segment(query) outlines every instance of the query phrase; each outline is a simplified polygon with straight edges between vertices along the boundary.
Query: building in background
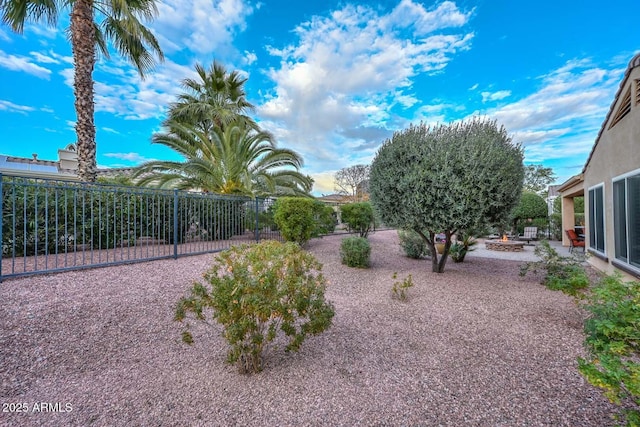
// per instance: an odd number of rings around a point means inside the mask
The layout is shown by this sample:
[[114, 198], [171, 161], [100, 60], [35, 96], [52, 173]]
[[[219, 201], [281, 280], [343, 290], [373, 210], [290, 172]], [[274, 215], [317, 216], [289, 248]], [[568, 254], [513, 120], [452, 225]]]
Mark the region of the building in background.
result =
[[[559, 187], [562, 198], [563, 231], [575, 227], [574, 219], [573, 198], [585, 195], [585, 246], [590, 255], [589, 262], [598, 269], [610, 273], [618, 271], [629, 278], [640, 278], [640, 53], [630, 61], [609, 111], [603, 123], [582, 173], [571, 178]], [[569, 244], [565, 234], [563, 244]]]
[[[69, 144], [64, 148], [58, 149], [58, 160], [45, 160], [39, 159], [37, 153], [33, 153], [32, 158], [27, 158], [4, 155], [0, 155], [0, 173], [9, 175], [33, 178], [37, 178], [58, 179], [70, 181], [80, 181], [77, 175], [78, 163], [76, 148], [75, 144]], [[135, 168], [98, 168], [98, 177], [108, 177], [120, 175], [130, 175]]]

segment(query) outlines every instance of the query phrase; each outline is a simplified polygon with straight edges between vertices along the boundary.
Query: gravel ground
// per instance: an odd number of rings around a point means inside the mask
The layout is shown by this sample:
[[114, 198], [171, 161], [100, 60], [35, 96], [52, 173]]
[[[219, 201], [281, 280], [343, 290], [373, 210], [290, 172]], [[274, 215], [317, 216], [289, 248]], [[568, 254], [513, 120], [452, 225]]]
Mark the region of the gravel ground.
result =
[[[268, 352], [264, 372], [249, 376], [239, 375], [235, 367], [224, 364], [226, 350], [219, 325], [194, 324], [195, 345], [190, 346], [180, 343], [180, 325], [173, 321], [173, 305], [210, 265], [211, 255], [166, 260], [11, 280], [0, 284], [0, 323], [1, 425], [148, 426], [172, 425], [253, 426], [318, 425], [343, 426], [609, 426], [616, 409], [576, 371], [576, 357], [583, 354], [582, 314], [570, 298], [542, 287], [532, 278], [518, 277], [518, 261], [469, 256], [464, 264], [449, 263], [444, 274], [430, 273], [430, 262], [402, 257], [394, 230], [371, 234], [372, 264], [368, 270], [353, 269], [339, 264], [340, 235], [311, 241], [307, 247], [323, 264], [329, 283], [326, 295], [336, 308], [333, 326], [322, 335], [308, 338], [299, 353], [287, 354], [279, 347]], [[390, 298], [394, 271], [400, 280], [411, 274], [416, 286], [409, 291], [409, 300], [403, 303]], [[21, 409], [28, 413], [3, 412]]]

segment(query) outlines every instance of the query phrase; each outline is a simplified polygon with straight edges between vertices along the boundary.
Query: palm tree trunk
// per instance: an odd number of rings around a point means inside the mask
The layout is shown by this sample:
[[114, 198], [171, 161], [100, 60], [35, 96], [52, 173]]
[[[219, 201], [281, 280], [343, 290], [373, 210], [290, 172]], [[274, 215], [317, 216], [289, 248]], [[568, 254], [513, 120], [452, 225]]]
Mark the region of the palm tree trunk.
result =
[[81, 180], [87, 182], [94, 182], [96, 178], [96, 150], [94, 116], [94, 104], [93, 79], [92, 74], [96, 60], [95, 43], [95, 35], [93, 15], [93, 0], [76, 0], [71, 11], [71, 40], [74, 62], [74, 84], [75, 106], [77, 118], [76, 124], [78, 165], [78, 175]]

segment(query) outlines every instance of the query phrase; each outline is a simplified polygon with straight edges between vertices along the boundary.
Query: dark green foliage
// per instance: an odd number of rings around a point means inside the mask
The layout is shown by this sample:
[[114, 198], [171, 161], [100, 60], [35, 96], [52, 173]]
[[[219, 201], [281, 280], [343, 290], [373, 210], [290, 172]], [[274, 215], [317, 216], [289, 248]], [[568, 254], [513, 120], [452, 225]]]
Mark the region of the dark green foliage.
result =
[[530, 192], [523, 192], [517, 205], [512, 214], [514, 227], [514, 231], [517, 231], [518, 223], [529, 219], [542, 218], [546, 218], [548, 214], [548, 209], [546, 201], [540, 195]]
[[628, 426], [640, 426], [640, 281], [624, 283], [619, 275], [614, 276], [605, 276], [596, 286], [586, 300], [585, 308], [591, 314], [585, 323], [586, 340], [585, 344], [589, 352], [589, 358], [578, 358], [579, 370], [591, 384], [604, 390], [605, 395], [613, 402], [626, 408], [623, 411]]
[[[512, 144], [505, 129], [492, 121], [476, 119], [467, 122], [431, 127], [421, 124], [396, 133], [381, 146], [371, 167], [369, 187], [372, 203], [386, 225], [402, 229], [411, 229], [418, 233], [430, 247], [433, 272], [443, 272], [451, 243], [451, 236], [460, 230], [504, 223], [519, 199], [524, 175], [523, 152], [520, 146]], [[439, 260], [434, 248], [437, 233], [444, 233], [446, 241], [444, 254]]]
[[525, 168], [525, 177], [523, 187], [526, 191], [539, 194], [546, 191], [548, 187], [556, 178], [552, 168], [548, 168], [541, 165], [527, 165]]
[[357, 203], [352, 203], [341, 206], [341, 216], [343, 223], [347, 224], [350, 231], [358, 233], [360, 237], [367, 237], [374, 225], [374, 213], [371, 204], [368, 202], [361, 202]]
[[369, 242], [366, 238], [360, 237], [347, 237], [342, 240], [340, 250], [341, 259], [342, 263], [350, 267], [368, 268], [369, 264], [371, 249]]
[[318, 237], [332, 233], [335, 229], [337, 220], [335, 212], [332, 207], [316, 200], [313, 206], [315, 227], [312, 233], [312, 237]]
[[430, 254], [429, 250], [426, 243], [423, 238], [414, 231], [410, 230], [398, 230], [398, 233], [400, 241], [400, 245], [406, 255], [410, 258], [419, 259]]
[[523, 276], [529, 272], [536, 273], [541, 272], [545, 275], [542, 280], [542, 284], [553, 290], [559, 290], [565, 293], [573, 296], [577, 296], [581, 295], [581, 291], [585, 289], [589, 286], [589, 281], [582, 265], [582, 259], [575, 256], [569, 257], [560, 256], [556, 250], [551, 247], [547, 241], [542, 241], [534, 250], [535, 255], [539, 257], [540, 261], [528, 262], [522, 265], [520, 275]]
[[[219, 197], [210, 194], [178, 193], [177, 218], [174, 218], [174, 191], [152, 190], [135, 187], [98, 184], [83, 184], [58, 181], [41, 181], [10, 177], [4, 177], [2, 192], [2, 248], [4, 256], [28, 256], [47, 253], [51, 254], [93, 249], [122, 248], [135, 245], [139, 238], [149, 237], [165, 243], [228, 239], [232, 236], [243, 234], [247, 226], [246, 220], [247, 206], [251, 209], [256, 204], [243, 198]], [[178, 225], [178, 236], [174, 235], [174, 219]], [[256, 225], [251, 222], [250, 229]]]
[[315, 202], [312, 198], [294, 197], [284, 197], [277, 200], [275, 208], [274, 220], [285, 240], [294, 242], [303, 245], [311, 238], [316, 227], [316, 223], [314, 219], [315, 209]]
[[[198, 283], [194, 284], [189, 296], [182, 298], [178, 303], [175, 315], [176, 321], [184, 321], [188, 313], [193, 313], [197, 320], [206, 321], [206, 313], [211, 310], [214, 319], [224, 327], [223, 335], [229, 344], [228, 363], [237, 364], [240, 372], [257, 372], [263, 368], [263, 352], [268, 344], [274, 340], [279, 332], [283, 332], [289, 339], [285, 351], [298, 351], [307, 335], [320, 333], [330, 327], [334, 313], [333, 306], [324, 299], [326, 281], [321, 273], [322, 265], [310, 254], [304, 251], [295, 243], [282, 243], [275, 241], [265, 241], [252, 246], [246, 245], [234, 247], [217, 255], [211, 268], [204, 276], [210, 287]], [[186, 329], [183, 333], [183, 342], [193, 343], [193, 336]]]

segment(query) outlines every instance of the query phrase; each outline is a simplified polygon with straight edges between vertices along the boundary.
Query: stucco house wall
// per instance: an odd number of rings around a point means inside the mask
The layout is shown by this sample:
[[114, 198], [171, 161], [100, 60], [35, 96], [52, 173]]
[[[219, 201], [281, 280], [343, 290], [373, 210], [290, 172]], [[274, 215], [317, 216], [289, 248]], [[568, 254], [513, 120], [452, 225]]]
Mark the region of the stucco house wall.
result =
[[[604, 242], [604, 250], [595, 250], [589, 247], [594, 246], [589, 231], [585, 235], [587, 251], [591, 254], [589, 261], [592, 265], [600, 270], [610, 273], [621, 270], [615, 265], [614, 204], [614, 194], [613, 181], [619, 178], [623, 175], [635, 172], [640, 174], [640, 53], [631, 61], [609, 112], [604, 122], [589, 158], [583, 170], [586, 230], [591, 230], [596, 225], [591, 223], [589, 212], [590, 200], [590, 190], [601, 186], [603, 194]], [[640, 268], [625, 265], [622, 274], [631, 278], [640, 277]], [[630, 89], [631, 96], [631, 108], [622, 118], [618, 117], [625, 104], [625, 96]]]

